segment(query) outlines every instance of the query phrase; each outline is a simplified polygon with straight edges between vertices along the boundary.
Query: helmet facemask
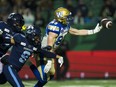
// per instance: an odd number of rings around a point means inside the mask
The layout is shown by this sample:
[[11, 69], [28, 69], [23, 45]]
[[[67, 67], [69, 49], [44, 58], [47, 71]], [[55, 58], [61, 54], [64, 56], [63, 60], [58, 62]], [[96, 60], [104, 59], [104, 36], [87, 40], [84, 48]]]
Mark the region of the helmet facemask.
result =
[[34, 45], [35, 46], [40, 46], [41, 44], [41, 31], [39, 30], [40, 29], [33, 26], [29, 26], [31, 27], [28, 27], [26, 32], [26, 36], [30, 44]]
[[21, 32], [22, 27], [24, 24], [24, 19], [22, 15], [17, 13], [12, 13], [8, 16], [7, 21], [7, 23], [12, 27], [13, 31], [18, 33]]

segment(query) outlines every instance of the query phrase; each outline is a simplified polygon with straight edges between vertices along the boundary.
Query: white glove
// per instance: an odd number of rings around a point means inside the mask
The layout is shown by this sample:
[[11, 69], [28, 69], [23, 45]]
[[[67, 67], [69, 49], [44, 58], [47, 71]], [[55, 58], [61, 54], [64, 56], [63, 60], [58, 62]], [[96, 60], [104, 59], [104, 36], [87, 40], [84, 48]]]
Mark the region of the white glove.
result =
[[50, 60], [48, 60], [47, 63], [44, 68], [44, 72], [47, 73], [48, 73], [52, 65], [52, 61]]
[[93, 33], [95, 33], [99, 32], [102, 28], [102, 25], [101, 27], [99, 23], [98, 23], [93, 31], [95, 32]]
[[60, 63], [60, 67], [63, 65], [64, 61], [63, 62], [63, 57], [59, 57], [58, 60], [59, 65]]
[[101, 26], [98, 22], [95, 28], [96, 29], [90, 30], [88, 30], [88, 35], [94, 34], [99, 32], [102, 28], [102, 24]]

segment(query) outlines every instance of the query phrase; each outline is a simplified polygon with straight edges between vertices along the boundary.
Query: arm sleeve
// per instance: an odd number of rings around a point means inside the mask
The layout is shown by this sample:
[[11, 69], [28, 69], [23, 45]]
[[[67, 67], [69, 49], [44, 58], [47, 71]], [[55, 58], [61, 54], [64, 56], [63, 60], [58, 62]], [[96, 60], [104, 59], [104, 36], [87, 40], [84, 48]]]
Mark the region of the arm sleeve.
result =
[[11, 30], [9, 28], [4, 22], [0, 22], [0, 35], [5, 43], [6, 43], [10, 44], [10, 38], [12, 37], [11, 33], [12, 34]]
[[18, 33], [14, 35], [13, 38], [16, 44], [17, 43], [21, 43], [21, 42], [23, 39], [19, 33]]
[[56, 58], [57, 55], [54, 53], [41, 49], [40, 48], [39, 53], [40, 53], [44, 55], [45, 57], [52, 58]]
[[12, 37], [10, 33], [4, 32], [3, 32], [2, 36], [5, 43], [10, 43], [10, 41], [11, 37]]

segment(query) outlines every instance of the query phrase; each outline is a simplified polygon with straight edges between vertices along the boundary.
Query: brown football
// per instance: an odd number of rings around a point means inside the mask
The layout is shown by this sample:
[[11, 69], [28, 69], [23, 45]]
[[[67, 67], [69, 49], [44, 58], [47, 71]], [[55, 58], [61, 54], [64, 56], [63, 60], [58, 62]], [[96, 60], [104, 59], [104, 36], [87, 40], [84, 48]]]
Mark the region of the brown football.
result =
[[112, 21], [110, 19], [106, 18], [105, 18], [100, 21], [102, 22], [100, 22], [104, 29], [105, 28], [110, 29], [112, 26]]

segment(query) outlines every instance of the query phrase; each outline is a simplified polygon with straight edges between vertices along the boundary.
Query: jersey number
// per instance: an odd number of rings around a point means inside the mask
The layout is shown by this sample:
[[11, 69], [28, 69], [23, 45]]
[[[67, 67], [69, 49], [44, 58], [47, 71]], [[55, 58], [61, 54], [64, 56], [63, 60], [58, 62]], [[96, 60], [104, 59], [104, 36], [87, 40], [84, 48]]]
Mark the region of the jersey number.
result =
[[63, 38], [63, 36], [62, 36], [58, 37], [58, 38], [55, 44], [58, 45], [60, 44]]
[[28, 51], [24, 51], [19, 59], [20, 62], [22, 63], [26, 62], [26, 60], [30, 57], [31, 53]]

